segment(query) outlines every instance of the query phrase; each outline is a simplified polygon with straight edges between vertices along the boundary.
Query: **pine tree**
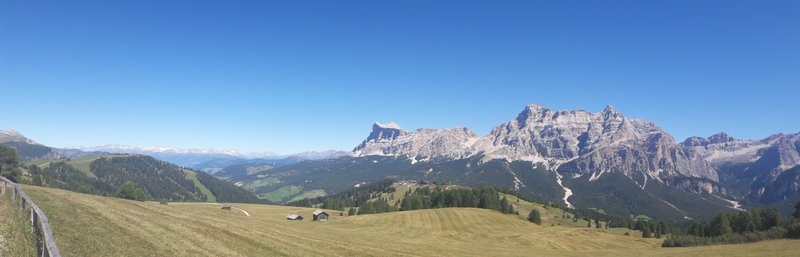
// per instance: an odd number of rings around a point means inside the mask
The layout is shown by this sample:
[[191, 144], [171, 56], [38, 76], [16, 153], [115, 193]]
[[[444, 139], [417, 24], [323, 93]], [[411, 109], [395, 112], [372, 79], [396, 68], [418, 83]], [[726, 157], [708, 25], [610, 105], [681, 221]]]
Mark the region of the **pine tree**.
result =
[[130, 181], [126, 181], [128, 182], [125, 182], [117, 193], [117, 197], [127, 199], [140, 201], [144, 201], [145, 197], [144, 192], [140, 189], [135, 187], [133, 183]]
[[599, 222], [599, 218], [596, 217], [595, 220], [595, 227], [598, 229], [602, 228], [601, 227], [601, 223]]
[[586, 219], [587, 221], [587, 227], [590, 228], [591, 228], [591, 220], [590, 219]]
[[651, 236], [651, 232], [649, 226], [646, 225], [642, 227], [642, 237], [645, 238], [650, 238]]
[[796, 219], [800, 219], [800, 201], [798, 201], [795, 205], [794, 207], [795, 209], [794, 213], [791, 215]]
[[32, 175], [33, 177], [32, 183], [37, 186], [41, 186], [43, 185], [41, 177], [41, 175], [35, 174], [37, 175]]
[[534, 210], [533, 208], [529, 214], [528, 219], [528, 220], [539, 225], [541, 225], [541, 215], [538, 210], [534, 208]]
[[349, 208], [348, 212], [348, 216], [352, 216], [356, 215], [355, 208], [351, 207], [352, 208]]
[[21, 173], [18, 167], [19, 162], [17, 154], [16, 149], [4, 145], [0, 145], [0, 175], [8, 178], [11, 180], [16, 182]]
[[730, 220], [727, 214], [723, 213], [722, 213], [717, 216], [716, 216], [711, 225], [711, 228], [712, 236], [717, 236], [724, 235], [732, 233], [732, 229], [731, 225]]
[[501, 201], [500, 204], [500, 211], [503, 213], [507, 213], [505, 214], [511, 213], [510, 207], [511, 209], [511, 207], [506, 197], [504, 196]]

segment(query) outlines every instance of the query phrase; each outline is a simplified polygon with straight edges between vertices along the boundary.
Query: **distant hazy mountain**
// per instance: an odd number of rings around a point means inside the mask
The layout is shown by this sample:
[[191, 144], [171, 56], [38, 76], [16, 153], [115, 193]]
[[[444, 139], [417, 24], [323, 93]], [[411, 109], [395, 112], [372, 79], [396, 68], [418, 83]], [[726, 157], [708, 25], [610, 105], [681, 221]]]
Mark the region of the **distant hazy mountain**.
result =
[[7, 131], [3, 130], [0, 130], [0, 143], [15, 142], [31, 144], [39, 144], [34, 141], [30, 139], [27, 138], [19, 132], [13, 129]]
[[253, 153], [243, 153], [238, 151], [230, 150], [204, 149], [191, 149], [167, 147], [134, 147], [122, 145], [106, 145], [94, 147], [72, 147], [84, 151], [99, 151], [111, 153], [117, 153], [140, 154], [151, 156], [155, 158], [182, 166], [189, 167], [208, 161], [218, 159], [240, 159], [277, 157], [277, 154], [271, 152]]
[[[151, 156], [158, 159], [186, 167], [193, 167], [205, 171], [217, 169], [218, 170], [234, 164], [238, 164], [250, 160], [278, 160], [292, 157], [301, 159], [314, 160], [330, 158], [334, 158], [345, 155], [350, 155], [346, 152], [332, 150], [320, 152], [306, 152], [290, 155], [281, 155], [271, 152], [262, 152], [258, 153], [248, 152], [241, 152], [233, 150], [203, 149], [192, 149], [168, 147], [134, 147], [122, 145], [104, 145], [106, 146], [88, 147], [71, 147], [74, 149], [85, 151], [96, 151], [112, 153], [116, 153], [139, 154]], [[218, 167], [214, 164], [223, 165]]]
[[88, 152], [75, 149], [62, 149], [49, 147], [36, 142], [26, 137], [18, 131], [12, 129], [9, 131], [0, 130], [0, 144], [12, 147], [16, 150], [18, 155], [21, 160], [38, 160], [42, 159], [49, 160], [57, 160], [62, 159], [77, 158], [90, 155], [101, 154], [100, 152]]

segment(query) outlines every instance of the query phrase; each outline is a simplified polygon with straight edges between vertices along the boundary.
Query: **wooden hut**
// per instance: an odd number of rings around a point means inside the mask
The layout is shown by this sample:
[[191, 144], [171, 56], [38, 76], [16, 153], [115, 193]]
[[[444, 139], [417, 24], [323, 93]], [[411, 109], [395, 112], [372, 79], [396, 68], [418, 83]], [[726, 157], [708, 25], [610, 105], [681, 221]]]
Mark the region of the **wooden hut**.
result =
[[229, 211], [231, 210], [231, 206], [229, 205], [223, 205], [221, 209], [224, 210], [229, 210]]
[[297, 214], [292, 213], [292, 214], [287, 215], [287, 220], [303, 220], [303, 217]]
[[314, 222], [315, 221], [327, 221], [329, 216], [325, 211], [321, 210], [315, 210], [312, 214]]

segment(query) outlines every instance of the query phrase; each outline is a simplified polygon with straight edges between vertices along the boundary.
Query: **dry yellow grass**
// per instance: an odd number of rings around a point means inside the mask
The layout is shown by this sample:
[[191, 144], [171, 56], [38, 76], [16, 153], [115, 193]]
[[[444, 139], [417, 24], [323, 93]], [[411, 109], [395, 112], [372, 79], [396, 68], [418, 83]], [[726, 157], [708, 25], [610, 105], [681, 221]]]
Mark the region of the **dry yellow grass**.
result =
[[[455, 208], [402, 212], [346, 217], [340, 217], [338, 211], [331, 211], [331, 220], [327, 222], [311, 222], [310, 208], [244, 204], [232, 205], [248, 211], [253, 216], [245, 217], [241, 212], [220, 210], [218, 206], [206, 204], [178, 204], [162, 205], [151, 202], [140, 202], [80, 194], [61, 190], [26, 186], [26, 190], [48, 215], [55, 229], [55, 235], [63, 256], [532, 256], [657, 256], [661, 255], [684, 256], [754, 256], [758, 255], [787, 256], [795, 254], [792, 249], [800, 248], [800, 241], [782, 240], [743, 245], [671, 249], [659, 248], [660, 240], [619, 235], [598, 230], [575, 227], [535, 225], [513, 215], [503, 215], [492, 211], [468, 208]], [[306, 217], [306, 221], [287, 221], [285, 217], [289, 212], [296, 212]]]

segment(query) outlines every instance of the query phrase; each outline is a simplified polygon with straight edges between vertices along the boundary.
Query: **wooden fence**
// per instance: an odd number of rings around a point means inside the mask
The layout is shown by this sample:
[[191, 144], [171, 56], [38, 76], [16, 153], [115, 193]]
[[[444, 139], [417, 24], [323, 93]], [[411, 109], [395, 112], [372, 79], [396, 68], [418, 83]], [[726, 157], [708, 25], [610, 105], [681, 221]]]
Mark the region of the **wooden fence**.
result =
[[21, 188], [20, 186], [4, 177], [0, 176], [2, 185], [0, 187], [0, 196], [6, 197], [7, 188], [10, 184], [13, 188], [10, 191], [12, 195], [11, 199], [16, 200], [17, 210], [24, 213], [28, 210], [30, 210], [30, 219], [32, 228], [36, 241], [36, 245], [38, 256], [45, 257], [59, 257], [61, 256], [56, 244], [51, 227], [47, 218], [42, 211]]

